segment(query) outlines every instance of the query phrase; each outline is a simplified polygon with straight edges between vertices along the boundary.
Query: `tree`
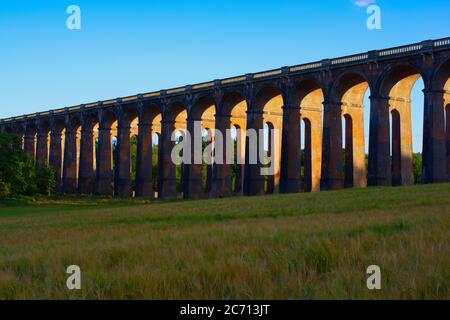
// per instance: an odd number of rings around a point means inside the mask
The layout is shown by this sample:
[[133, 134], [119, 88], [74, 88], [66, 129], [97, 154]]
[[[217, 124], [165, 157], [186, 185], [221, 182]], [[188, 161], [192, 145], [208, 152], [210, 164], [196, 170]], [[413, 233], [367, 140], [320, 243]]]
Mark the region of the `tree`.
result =
[[422, 179], [422, 157], [421, 153], [417, 153], [413, 154], [413, 169], [415, 184], [420, 184]]
[[15, 135], [4, 133], [0, 133], [0, 198], [3, 198], [20, 195], [25, 195], [30, 196], [38, 194], [48, 195], [54, 192], [56, 182], [54, 170], [46, 163], [35, 165], [34, 160], [27, 157], [22, 150], [22, 144], [20, 138]]
[[45, 162], [37, 165], [36, 168], [36, 186], [38, 194], [47, 195], [51, 195], [55, 191], [56, 185], [56, 179], [55, 170]]

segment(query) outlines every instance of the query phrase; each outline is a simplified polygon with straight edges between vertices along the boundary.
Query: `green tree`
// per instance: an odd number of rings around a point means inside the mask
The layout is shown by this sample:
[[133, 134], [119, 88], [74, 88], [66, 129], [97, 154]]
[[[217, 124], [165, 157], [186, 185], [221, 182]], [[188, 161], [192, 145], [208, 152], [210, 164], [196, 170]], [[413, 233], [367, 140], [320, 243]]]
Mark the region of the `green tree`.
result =
[[28, 170], [26, 170], [29, 166], [28, 161], [21, 148], [21, 141], [17, 136], [4, 133], [0, 133], [0, 181], [2, 181], [4, 186], [4, 190], [9, 190], [9, 192], [13, 194], [22, 194], [26, 191], [28, 181], [27, 176]]
[[55, 191], [56, 185], [56, 179], [55, 170], [45, 162], [37, 165], [36, 168], [36, 186], [38, 194], [47, 195], [51, 195]]
[[0, 180], [0, 199], [4, 199], [7, 198], [10, 194], [10, 185]]
[[56, 182], [54, 170], [48, 164], [44, 163], [39, 165], [35, 165], [34, 161], [26, 156], [22, 149], [22, 144], [20, 138], [15, 135], [4, 133], [0, 133], [0, 197], [5, 198], [10, 196], [25, 195], [31, 196], [39, 193], [48, 195], [54, 192]]
[[422, 154], [420, 153], [417, 153], [413, 154], [413, 169], [415, 184], [420, 184], [422, 179]]

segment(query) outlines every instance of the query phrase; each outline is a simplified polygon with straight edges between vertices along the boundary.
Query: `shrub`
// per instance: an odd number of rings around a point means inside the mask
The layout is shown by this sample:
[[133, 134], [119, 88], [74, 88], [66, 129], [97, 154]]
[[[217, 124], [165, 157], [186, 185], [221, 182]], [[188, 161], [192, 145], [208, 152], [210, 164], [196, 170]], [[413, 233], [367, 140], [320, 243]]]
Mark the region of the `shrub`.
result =
[[56, 185], [55, 172], [53, 168], [46, 163], [41, 163], [36, 166], [36, 187], [39, 194], [46, 195], [51, 195], [55, 191]]
[[422, 156], [420, 153], [417, 153], [413, 154], [413, 169], [415, 184], [420, 184], [422, 179]]
[[0, 180], [2, 184], [0, 187], [0, 197], [13, 196], [32, 196], [38, 194], [50, 195], [54, 190], [56, 182], [54, 170], [47, 164], [35, 165], [34, 160], [27, 157], [22, 150], [22, 144], [20, 138], [13, 134], [0, 133]]
[[10, 194], [10, 188], [9, 184], [6, 183], [0, 180], [0, 199], [6, 199]]

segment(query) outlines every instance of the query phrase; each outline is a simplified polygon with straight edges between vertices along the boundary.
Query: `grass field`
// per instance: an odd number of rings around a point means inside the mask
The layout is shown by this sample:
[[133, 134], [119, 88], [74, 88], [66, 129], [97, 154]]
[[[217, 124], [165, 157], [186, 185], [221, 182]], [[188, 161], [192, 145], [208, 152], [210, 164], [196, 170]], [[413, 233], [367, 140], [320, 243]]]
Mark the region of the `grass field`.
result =
[[[9, 299], [272, 299], [449, 299], [450, 269], [450, 184], [394, 188], [374, 188], [312, 194], [281, 195], [180, 202], [153, 202], [115, 201], [92, 198], [48, 200], [29, 205], [0, 205], [0, 299]], [[82, 291], [69, 291], [66, 287], [66, 267], [74, 264], [80, 266], [82, 274]], [[382, 290], [371, 291], [366, 288], [366, 268], [372, 264], [380, 265], [382, 273]]]

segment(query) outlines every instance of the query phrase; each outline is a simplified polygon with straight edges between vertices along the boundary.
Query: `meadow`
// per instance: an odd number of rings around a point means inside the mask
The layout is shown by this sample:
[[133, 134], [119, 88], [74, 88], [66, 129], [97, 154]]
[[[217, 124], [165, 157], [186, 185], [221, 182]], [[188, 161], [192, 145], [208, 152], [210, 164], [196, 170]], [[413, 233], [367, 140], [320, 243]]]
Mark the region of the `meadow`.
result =
[[[89, 197], [49, 198], [30, 203], [0, 203], [0, 299], [449, 299], [450, 267], [450, 184], [392, 188], [347, 189], [343, 191], [190, 201], [145, 201], [115, 200]], [[77, 264], [81, 268], [82, 290], [69, 291], [66, 286], [66, 267]], [[373, 264], [381, 266], [382, 290], [368, 290], [366, 286], [366, 268]]]

